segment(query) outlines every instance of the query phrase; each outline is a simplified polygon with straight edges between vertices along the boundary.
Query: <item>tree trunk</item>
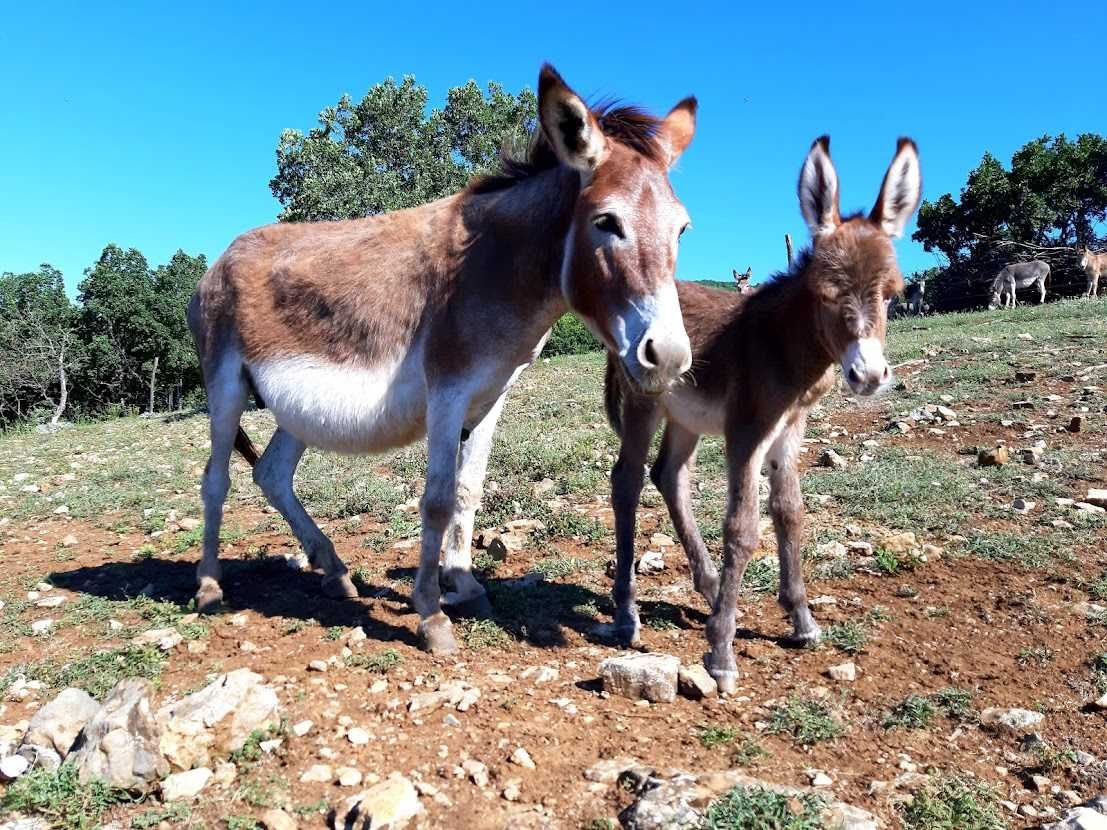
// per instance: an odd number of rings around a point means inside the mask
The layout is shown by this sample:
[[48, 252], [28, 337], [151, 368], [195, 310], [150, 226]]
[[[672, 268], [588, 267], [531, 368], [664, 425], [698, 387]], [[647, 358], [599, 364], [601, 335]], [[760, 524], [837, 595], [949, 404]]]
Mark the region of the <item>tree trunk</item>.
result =
[[155, 355], [150, 377], [148, 413], [153, 415], [155, 403], [156, 377], [159, 359], [159, 357]]
[[65, 368], [65, 357], [64, 350], [59, 358], [59, 386], [60, 384], [59, 398], [55, 410], [51, 420], [51, 425], [56, 426], [60, 420], [67, 404], [68, 393], [67, 380], [67, 376]]
[[793, 259], [793, 243], [790, 234], [785, 233], [785, 239], [787, 258], [787, 265], [789, 269], [792, 267]]

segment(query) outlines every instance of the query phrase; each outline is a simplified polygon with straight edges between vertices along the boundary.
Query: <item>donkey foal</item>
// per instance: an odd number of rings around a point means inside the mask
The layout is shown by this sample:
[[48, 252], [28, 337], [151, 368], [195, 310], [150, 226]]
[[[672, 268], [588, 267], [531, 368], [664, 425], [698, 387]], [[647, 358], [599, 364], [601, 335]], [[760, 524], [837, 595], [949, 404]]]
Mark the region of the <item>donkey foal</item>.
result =
[[[798, 187], [801, 209], [813, 236], [812, 249], [801, 254], [791, 271], [745, 295], [688, 283], [677, 283], [681, 309], [693, 349], [693, 369], [685, 382], [652, 397], [635, 390], [616, 361], [608, 358], [605, 393], [607, 416], [623, 441], [612, 475], [617, 548], [615, 629], [626, 644], [637, 643], [640, 626], [635, 600], [634, 565], [635, 519], [651, 437], [663, 419], [665, 428], [659, 454], [649, 474], [663, 496], [690, 563], [694, 586], [713, 608], [706, 628], [710, 647], [705, 663], [724, 693], [734, 691], [738, 674], [733, 650], [737, 598], [743, 574], [759, 539], [758, 473], [766, 459], [770, 468], [770, 509], [777, 538], [780, 567], [779, 602], [791, 617], [796, 643], [815, 644], [821, 633], [808, 607], [801, 567], [803, 506], [797, 463], [809, 410], [833, 384], [833, 363], [838, 362], [853, 393], [872, 396], [893, 382], [883, 351], [887, 299], [904, 287], [892, 243], [920, 203], [921, 179], [917, 150], [911, 139], [901, 139], [871, 214], [840, 217], [837, 175], [829, 157], [829, 138], [815, 141], [803, 166]], [[704, 433], [725, 435], [729, 485], [721, 579], [707, 552], [691, 508], [691, 478], [698, 438]]]

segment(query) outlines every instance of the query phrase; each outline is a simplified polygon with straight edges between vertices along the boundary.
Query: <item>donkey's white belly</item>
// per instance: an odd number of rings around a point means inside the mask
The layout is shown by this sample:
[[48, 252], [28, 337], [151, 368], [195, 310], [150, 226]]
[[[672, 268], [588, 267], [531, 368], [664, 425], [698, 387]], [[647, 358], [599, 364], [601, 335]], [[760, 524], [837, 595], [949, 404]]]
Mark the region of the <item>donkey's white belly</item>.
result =
[[280, 426], [309, 446], [347, 453], [375, 452], [408, 444], [422, 437], [425, 432], [426, 386], [421, 363], [421, 350], [415, 349], [402, 359], [373, 368], [331, 362], [320, 357], [307, 355], [269, 359], [249, 365], [249, 370], [260, 395]]
[[686, 428], [699, 434], [710, 434], [719, 435], [723, 434], [725, 425], [725, 405], [723, 401], [713, 401], [700, 393], [694, 386], [684, 385], [676, 385], [663, 395], [662, 402], [668, 416]]

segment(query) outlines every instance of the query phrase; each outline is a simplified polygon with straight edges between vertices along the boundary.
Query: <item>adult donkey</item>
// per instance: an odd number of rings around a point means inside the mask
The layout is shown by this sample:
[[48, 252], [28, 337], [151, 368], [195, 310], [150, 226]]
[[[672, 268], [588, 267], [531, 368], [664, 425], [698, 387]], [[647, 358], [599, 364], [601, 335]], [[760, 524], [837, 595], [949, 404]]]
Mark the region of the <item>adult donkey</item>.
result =
[[1002, 269], [993, 281], [991, 288], [991, 295], [988, 308], [993, 309], [1001, 306], [1013, 308], [1017, 305], [1016, 291], [1033, 286], [1039, 290], [1040, 298], [1038, 303], [1044, 303], [1051, 270], [1049, 264], [1040, 260], [1034, 260], [1029, 262], [1009, 264]]
[[[189, 306], [188, 319], [201, 359], [210, 413], [211, 452], [202, 483], [205, 525], [196, 604], [204, 610], [222, 601], [218, 545], [232, 446], [254, 464], [254, 480], [285, 518], [313, 564], [324, 570], [323, 591], [333, 597], [357, 596], [346, 568], [293, 492], [293, 473], [307, 445], [348, 453], [377, 452], [428, 437], [428, 467], [421, 507], [423, 541], [413, 595], [421, 643], [434, 653], [456, 650], [451, 624], [441, 609], [438, 566], [444, 535], [452, 522], [445, 558], [445, 577], [457, 602], [484, 598], [484, 590], [471, 575], [469, 544], [494, 428], [511, 382], [538, 354], [553, 323], [567, 308], [577, 313], [614, 355], [638, 389], [657, 394], [689, 368], [691, 356], [673, 281], [678, 239], [690, 219], [671, 189], [667, 172], [693, 137], [696, 101], [687, 97], [661, 120], [632, 107], [591, 110], [547, 64], [538, 83], [539, 130], [524, 160], [505, 159], [503, 175], [480, 179], [458, 194], [416, 208], [364, 219], [308, 224], [275, 224], [238, 237], [204, 276]], [[260, 459], [239, 423], [250, 390], [274, 412], [278, 428]]]
[[[770, 507], [778, 543], [781, 606], [790, 614], [796, 642], [815, 644], [821, 633], [808, 607], [801, 566], [803, 504], [796, 464], [809, 410], [833, 384], [833, 363], [839, 363], [850, 389], [859, 396], [871, 396], [893, 382], [883, 350], [887, 299], [904, 287], [892, 243], [919, 204], [922, 182], [915, 143], [902, 138], [871, 214], [840, 217], [837, 176], [829, 156], [829, 138], [815, 141], [803, 166], [798, 186], [801, 209], [813, 235], [813, 247], [799, 256], [789, 272], [745, 295], [689, 283], [678, 284], [681, 307], [693, 349], [693, 370], [689, 381], [652, 398], [637, 392], [622, 366], [608, 360], [605, 395], [608, 418], [623, 441], [612, 475], [616, 531], [615, 628], [625, 642], [632, 645], [640, 636], [633, 570], [636, 514], [652, 435], [661, 420], [666, 422], [659, 454], [649, 474], [663, 496], [691, 566], [694, 587], [713, 608], [705, 630], [711, 646], [706, 665], [723, 691], [734, 691], [737, 673], [733, 647], [737, 598], [744, 571], [759, 540], [758, 475], [767, 457], [770, 469]], [[708, 555], [691, 508], [690, 482], [697, 443], [704, 433], [725, 435], [729, 487], [724, 529], [723, 573], [721, 579]]]
[[1085, 272], [1087, 279], [1087, 288], [1084, 296], [1095, 299], [1097, 295], [1099, 281], [1100, 277], [1107, 273], [1107, 252], [1095, 253], [1085, 247], [1079, 264]]

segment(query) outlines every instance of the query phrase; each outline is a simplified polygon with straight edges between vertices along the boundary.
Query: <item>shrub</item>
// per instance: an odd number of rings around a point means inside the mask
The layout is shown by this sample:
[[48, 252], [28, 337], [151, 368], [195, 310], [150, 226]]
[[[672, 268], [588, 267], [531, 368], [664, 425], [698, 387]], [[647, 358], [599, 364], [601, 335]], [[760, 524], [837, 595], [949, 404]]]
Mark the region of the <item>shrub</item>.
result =
[[583, 323], [575, 315], [565, 314], [554, 324], [551, 334], [542, 351], [542, 357], [548, 357], [566, 354], [579, 354], [596, 351], [600, 351], [602, 347]]

